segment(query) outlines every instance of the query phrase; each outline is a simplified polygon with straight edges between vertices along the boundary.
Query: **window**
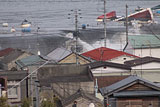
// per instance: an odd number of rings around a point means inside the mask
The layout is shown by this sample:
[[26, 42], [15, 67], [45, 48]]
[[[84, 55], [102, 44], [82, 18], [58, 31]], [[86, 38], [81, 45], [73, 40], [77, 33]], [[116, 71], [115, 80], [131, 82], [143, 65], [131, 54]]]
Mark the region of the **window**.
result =
[[[15, 86], [15, 83], [16, 85], [18, 81], [8, 81], [8, 86], [7, 84], [8, 88], [8, 92], [7, 95], [8, 93], [8, 98], [11, 98], [16, 99], [20, 97], [20, 86], [19, 85]], [[13, 87], [14, 86], [16, 87]]]
[[[8, 92], [8, 98], [18, 98], [18, 87], [16, 87], [12, 88], [12, 85], [8, 86], [9, 91]], [[11, 87], [12, 89], [10, 89]]]

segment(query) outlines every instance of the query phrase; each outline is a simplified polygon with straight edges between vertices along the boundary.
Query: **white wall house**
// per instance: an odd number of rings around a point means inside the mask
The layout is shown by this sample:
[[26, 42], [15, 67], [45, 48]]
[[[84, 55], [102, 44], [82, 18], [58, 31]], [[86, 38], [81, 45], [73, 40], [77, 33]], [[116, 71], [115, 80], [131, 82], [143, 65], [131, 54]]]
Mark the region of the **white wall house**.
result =
[[134, 53], [131, 53], [137, 56], [142, 57], [143, 57], [147, 56], [160, 58], [160, 44], [159, 35], [130, 35], [128, 36], [129, 40], [129, 43], [128, 50], [133, 50], [132, 52]]
[[150, 56], [160, 58], [160, 48], [146, 48], [140, 49], [136, 48], [138, 49], [134, 49], [135, 53], [135, 55], [141, 57]]
[[110, 62], [98, 61], [99, 62], [95, 62], [87, 64], [88, 65], [89, 65], [91, 69], [91, 73], [92, 72], [94, 76], [107, 76], [111, 75], [111, 76], [115, 75], [119, 75], [117, 76], [122, 75], [130, 75], [131, 68], [123, 64], [114, 63]]
[[[91, 66], [90, 67], [91, 71], [95, 79], [100, 77], [105, 78], [111, 77], [114, 81], [115, 81], [112, 77], [117, 77], [116, 79], [120, 77], [126, 76], [130, 76], [131, 74], [131, 68], [123, 64], [114, 63], [112, 62], [99, 61], [97, 62], [93, 62], [85, 65]], [[103, 96], [99, 93], [97, 93], [96, 96], [98, 98], [102, 100], [103, 100]], [[98, 87], [99, 88], [98, 84], [96, 83], [95, 82], [95, 87]], [[102, 82], [105, 82], [105, 80], [103, 79], [104, 81]], [[95, 89], [96, 91], [96, 88]]]
[[131, 60], [139, 58], [139, 57], [132, 54], [117, 50], [109, 48], [103, 47], [99, 47], [101, 48], [97, 48], [87, 52], [81, 54], [84, 56], [96, 61], [101, 61], [112, 62], [122, 64], [124, 64], [125, 61]]
[[122, 55], [122, 56], [117, 57], [110, 60], [107, 60], [110, 62], [122, 64], [124, 64], [125, 61], [133, 60], [137, 58], [137, 57], [130, 56], [126, 55]]
[[145, 57], [141, 58], [135, 60], [127, 61], [124, 63], [132, 68], [131, 73], [132, 75], [136, 75], [141, 77], [145, 79], [153, 82], [160, 83], [160, 77], [159, 79], [160, 75], [160, 58], [150, 57]]

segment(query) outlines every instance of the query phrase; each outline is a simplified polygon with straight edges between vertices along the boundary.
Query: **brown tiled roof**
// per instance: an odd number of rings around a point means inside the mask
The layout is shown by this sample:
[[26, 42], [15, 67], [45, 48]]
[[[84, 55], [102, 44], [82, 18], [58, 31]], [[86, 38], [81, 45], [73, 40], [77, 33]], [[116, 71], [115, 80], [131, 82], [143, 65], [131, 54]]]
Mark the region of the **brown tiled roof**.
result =
[[95, 77], [94, 82], [95, 84], [96, 82], [96, 78], [97, 78], [98, 88], [101, 88], [109, 86], [124, 79], [130, 76], [99, 76], [97, 77]]
[[124, 64], [131, 67], [134, 66], [148, 63], [153, 62], [160, 62], [160, 58], [158, 58], [147, 56], [148, 57], [144, 57], [133, 60], [127, 61], [124, 62]]
[[0, 50], [0, 57], [4, 56], [8, 54], [14, 50], [13, 48], [7, 48], [3, 50]]
[[7, 54], [9, 55], [5, 55], [3, 58], [2, 60], [1, 58], [1, 62], [6, 64], [14, 60], [25, 53], [25, 52], [19, 49], [15, 49], [9, 53]]

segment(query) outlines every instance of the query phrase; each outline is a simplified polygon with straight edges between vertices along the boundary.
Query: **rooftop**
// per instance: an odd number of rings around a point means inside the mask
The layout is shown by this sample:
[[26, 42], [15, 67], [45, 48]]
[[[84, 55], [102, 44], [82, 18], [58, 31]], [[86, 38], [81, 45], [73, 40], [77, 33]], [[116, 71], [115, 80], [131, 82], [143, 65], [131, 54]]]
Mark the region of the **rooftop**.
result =
[[101, 47], [84, 53], [82, 53], [82, 55], [88, 57], [97, 61], [105, 61], [110, 60], [117, 57], [125, 55], [127, 56], [134, 57], [138, 57], [136, 56], [125, 52], [112, 49], [104, 47]]

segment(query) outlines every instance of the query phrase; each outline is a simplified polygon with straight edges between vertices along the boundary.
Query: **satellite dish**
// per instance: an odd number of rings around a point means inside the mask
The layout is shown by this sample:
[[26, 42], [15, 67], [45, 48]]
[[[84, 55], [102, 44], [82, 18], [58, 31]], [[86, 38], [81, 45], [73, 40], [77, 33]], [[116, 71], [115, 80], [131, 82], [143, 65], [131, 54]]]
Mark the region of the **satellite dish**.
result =
[[90, 107], [95, 107], [94, 103], [90, 103], [89, 106]]

